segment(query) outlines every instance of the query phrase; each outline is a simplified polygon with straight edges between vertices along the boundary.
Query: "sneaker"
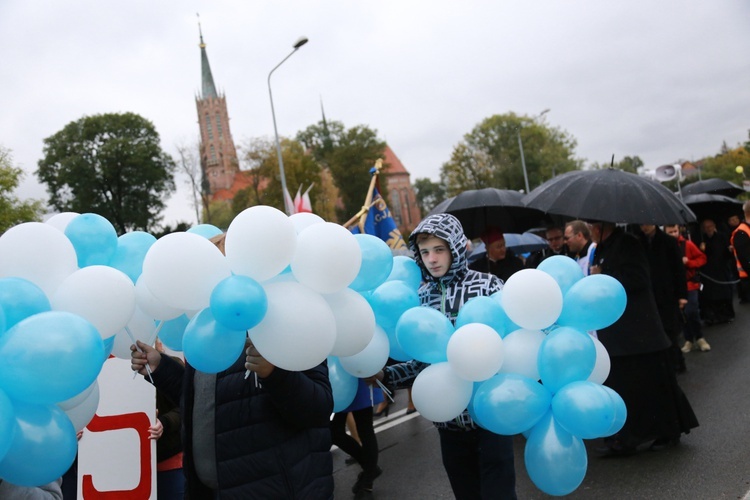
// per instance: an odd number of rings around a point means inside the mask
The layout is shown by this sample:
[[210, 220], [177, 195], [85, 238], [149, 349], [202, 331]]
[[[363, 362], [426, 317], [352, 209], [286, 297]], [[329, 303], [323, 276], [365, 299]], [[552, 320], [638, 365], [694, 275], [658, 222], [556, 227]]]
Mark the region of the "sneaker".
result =
[[382, 474], [382, 469], [377, 465], [374, 470], [370, 471], [364, 471], [360, 472], [357, 480], [352, 488], [352, 492], [356, 494], [364, 492], [370, 492], [373, 490], [373, 486], [374, 480]]
[[693, 343], [689, 341], [686, 341], [684, 345], [682, 346], [681, 351], [684, 353], [688, 353], [692, 351], [693, 347]]
[[700, 351], [705, 352], [709, 351], [712, 349], [711, 348], [707, 341], [703, 338], [700, 338], [696, 340], [697, 347], [698, 347]]

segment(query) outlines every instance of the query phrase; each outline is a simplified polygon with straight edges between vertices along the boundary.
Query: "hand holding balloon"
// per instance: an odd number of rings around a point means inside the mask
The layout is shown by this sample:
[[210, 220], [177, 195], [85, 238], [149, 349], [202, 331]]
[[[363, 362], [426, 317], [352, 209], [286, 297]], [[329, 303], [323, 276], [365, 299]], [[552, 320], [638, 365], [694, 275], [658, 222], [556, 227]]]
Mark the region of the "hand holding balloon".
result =
[[151, 372], [156, 370], [161, 360], [161, 354], [155, 348], [140, 341], [137, 341], [135, 345], [131, 345], [131, 369], [136, 372], [140, 373], [141, 375], [146, 376]]
[[275, 366], [269, 362], [260, 354], [255, 346], [250, 342], [246, 350], [246, 359], [245, 368], [249, 371], [256, 373], [259, 377], [264, 378], [268, 377], [272, 373], [275, 368]]

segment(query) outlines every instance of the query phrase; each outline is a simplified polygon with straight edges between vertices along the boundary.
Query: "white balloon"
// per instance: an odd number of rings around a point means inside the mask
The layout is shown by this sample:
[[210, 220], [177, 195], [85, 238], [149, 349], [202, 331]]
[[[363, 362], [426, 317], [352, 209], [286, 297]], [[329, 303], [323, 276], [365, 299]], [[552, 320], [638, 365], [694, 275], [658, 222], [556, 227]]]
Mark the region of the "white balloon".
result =
[[324, 295], [336, 319], [336, 340], [330, 355], [343, 357], [355, 355], [364, 349], [371, 341], [375, 332], [375, 316], [371, 306], [363, 296], [353, 290], [347, 288], [334, 294]]
[[140, 308], [136, 307], [134, 312], [127, 324], [127, 328], [130, 332], [129, 335], [125, 327], [116, 334], [111, 354], [122, 359], [130, 359], [131, 355], [130, 347], [136, 340], [151, 345], [155, 342], [154, 334], [156, 327], [154, 319], [143, 312]]
[[594, 368], [592, 372], [586, 380], [599, 384], [603, 384], [608, 377], [611, 367], [611, 361], [608, 353], [604, 345], [595, 336], [591, 336], [596, 349], [596, 360]]
[[16, 277], [25, 279], [40, 287], [49, 298], [63, 280], [78, 269], [76, 252], [70, 240], [60, 231], [53, 226], [38, 222], [29, 222], [20, 224], [9, 229], [0, 237], [0, 278], [7, 277]]
[[56, 404], [67, 414], [77, 432], [83, 430], [93, 418], [98, 408], [100, 397], [98, 382], [95, 380], [91, 386], [77, 395], [70, 399]]
[[255, 206], [246, 209], [235, 217], [226, 232], [225, 249], [228, 262], [233, 273], [250, 277], [260, 282], [266, 281], [283, 271], [290, 264], [296, 245], [296, 231], [293, 222], [282, 212], [272, 207], [266, 206]]
[[44, 223], [52, 226], [64, 233], [65, 230], [69, 222], [80, 214], [75, 212], [62, 212], [52, 216], [48, 219], [44, 221]]
[[515, 323], [523, 328], [538, 330], [549, 327], [557, 320], [562, 310], [563, 297], [559, 286], [553, 277], [542, 271], [535, 269], [524, 269], [512, 275], [505, 284], [501, 296], [501, 303], [508, 317]]
[[293, 223], [297, 234], [301, 233], [305, 229], [311, 225], [315, 224], [324, 223], [325, 221], [323, 218], [315, 214], [308, 212], [299, 212], [288, 217]]
[[448, 362], [453, 370], [459, 377], [472, 381], [483, 381], [489, 379], [497, 373], [503, 363], [504, 351], [503, 341], [501, 337], [494, 329], [487, 325], [479, 323], [469, 323], [459, 328], [451, 335], [447, 347], [447, 356]]
[[315, 367], [327, 358], [334, 344], [336, 337], [336, 320], [330, 306], [320, 294], [296, 282], [264, 283], [268, 304], [266, 315], [258, 325], [248, 331], [250, 338], [262, 356], [275, 366], [292, 371], [301, 371]]
[[463, 379], [454, 373], [448, 362], [441, 362], [429, 366], [416, 377], [412, 389], [412, 398], [414, 405], [423, 417], [436, 422], [443, 422], [448, 421], [461, 414], [468, 405], [471, 399], [473, 386], [473, 382]]
[[504, 352], [504, 359], [501, 367], [499, 373], [514, 373], [523, 375], [534, 380], [539, 380], [540, 376], [537, 361], [539, 350], [543, 341], [547, 337], [544, 333], [538, 330], [519, 329], [509, 334], [503, 339]]
[[143, 311], [148, 316], [157, 320], [170, 320], [179, 317], [185, 312], [183, 309], [171, 307], [158, 300], [147, 287], [142, 275], [138, 279], [135, 286], [136, 294], [136, 301], [137, 307]]
[[227, 260], [215, 244], [204, 237], [194, 233], [177, 232], [166, 235], [157, 240], [149, 249], [144, 259], [142, 277], [147, 287], [158, 300], [171, 307], [186, 310], [201, 310], [209, 305], [211, 292], [218, 283], [231, 275]]
[[125, 327], [135, 311], [135, 288], [129, 277], [120, 271], [111, 267], [99, 265], [93, 265], [75, 271], [62, 282], [50, 300], [52, 310], [70, 312], [78, 315], [89, 321], [99, 332], [103, 339], [111, 337]]
[[362, 258], [360, 246], [352, 233], [340, 225], [332, 223], [325, 223], [310, 226], [300, 233], [297, 239], [297, 246], [291, 262], [292, 271], [299, 282], [321, 293], [333, 293], [345, 288], [354, 281], [360, 269]]
[[373, 376], [377, 373], [386, 365], [390, 350], [390, 345], [386, 332], [378, 325], [375, 329], [372, 339], [366, 347], [358, 353], [351, 356], [339, 357], [340, 362], [345, 371], [358, 378], [365, 378]]

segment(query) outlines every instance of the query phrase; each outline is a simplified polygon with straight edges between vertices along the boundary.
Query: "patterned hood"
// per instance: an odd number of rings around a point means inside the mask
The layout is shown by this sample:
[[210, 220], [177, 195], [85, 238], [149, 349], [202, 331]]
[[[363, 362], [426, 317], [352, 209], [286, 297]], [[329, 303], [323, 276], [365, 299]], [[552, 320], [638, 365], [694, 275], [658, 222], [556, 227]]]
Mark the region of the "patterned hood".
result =
[[[448, 284], [464, 275], [468, 271], [467, 254], [467, 241], [460, 223], [457, 218], [450, 214], [441, 213], [429, 216], [422, 220], [409, 237], [409, 248], [414, 254], [415, 260], [422, 272], [423, 279], [427, 282]], [[447, 273], [439, 279], [434, 278], [427, 270], [423, 262], [416, 243], [416, 236], [423, 233], [433, 235], [446, 241], [449, 246], [452, 258], [452, 263]]]

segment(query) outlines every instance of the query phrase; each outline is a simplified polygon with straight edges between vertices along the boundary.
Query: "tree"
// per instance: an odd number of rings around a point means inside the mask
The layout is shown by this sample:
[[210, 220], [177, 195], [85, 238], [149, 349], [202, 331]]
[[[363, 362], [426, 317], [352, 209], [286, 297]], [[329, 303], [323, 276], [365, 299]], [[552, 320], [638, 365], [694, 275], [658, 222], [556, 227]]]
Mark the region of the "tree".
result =
[[[743, 146], [739, 145], [731, 149], [724, 143], [719, 153], [712, 157], [704, 158], [701, 163], [701, 176], [703, 179], [714, 178], [720, 178], [741, 185], [750, 173], [750, 151]], [[738, 172], [737, 166], [743, 166], [742, 170]]]
[[446, 185], [446, 195], [452, 196], [465, 190], [492, 187], [519, 190], [525, 189], [525, 183], [519, 143], [519, 134], [522, 141], [526, 168], [530, 189], [560, 173], [581, 168], [584, 161], [574, 157], [577, 142], [570, 134], [558, 128], [547, 126], [543, 120], [517, 115], [511, 112], [501, 115], [494, 115], [482, 121], [455, 146], [450, 159], [441, 168], [441, 181]]
[[208, 204], [208, 196], [203, 188], [203, 176], [199, 158], [199, 152], [198, 145], [189, 146], [183, 143], [176, 145], [179, 157], [178, 164], [179, 170], [187, 176], [186, 183], [191, 190], [192, 202], [197, 223], [201, 221], [201, 211], [210, 219], [207, 208]]
[[[377, 138], [377, 132], [362, 124], [347, 130], [341, 122], [321, 120], [318, 124], [312, 125], [297, 134], [297, 138], [321, 165], [329, 170], [340, 195], [343, 206], [337, 208], [338, 221], [347, 221], [361, 209], [368, 191], [371, 177], [369, 172], [377, 160], [384, 157], [386, 143]], [[384, 199], [388, 199], [384, 183], [380, 183], [381, 193]], [[385, 165], [386, 172], [389, 165]]]
[[22, 169], [14, 166], [11, 151], [0, 145], [0, 235], [13, 226], [24, 222], [39, 221], [44, 210], [44, 203], [39, 200], [32, 200], [20, 201], [13, 193], [20, 183], [24, 174]]
[[159, 135], [151, 122], [133, 113], [86, 116], [65, 126], [62, 130], [44, 140], [44, 158], [39, 161], [36, 174], [41, 183], [46, 184], [50, 197], [50, 204], [58, 210], [85, 213], [96, 213], [108, 219], [120, 234], [136, 229], [149, 231], [160, 219], [160, 213], [165, 207], [164, 199], [175, 189], [173, 177], [175, 165], [171, 157], [162, 150], [159, 144]]
[[428, 178], [417, 178], [414, 183], [414, 186], [416, 194], [417, 202], [422, 211], [423, 214], [426, 214], [440, 202], [446, 198], [444, 185], [434, 182]]
[[596, 162], [591, 165], [591, 168], [598, 169], [608, 168], [612, 167], [616, 169], [636, 174], [638, 173], [638, 168], [643, 167], [644, 163], [639, 156], [625, 156], [622, 160], [612, 163], [612, 161], [606, 162], [601, 164]]

